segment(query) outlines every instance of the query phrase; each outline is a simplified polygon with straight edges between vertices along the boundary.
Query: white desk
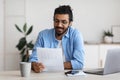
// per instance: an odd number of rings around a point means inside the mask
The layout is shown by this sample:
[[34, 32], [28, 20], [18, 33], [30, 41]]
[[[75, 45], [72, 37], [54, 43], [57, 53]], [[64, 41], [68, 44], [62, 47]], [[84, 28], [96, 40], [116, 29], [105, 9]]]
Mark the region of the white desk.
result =
[[118, 73], [107, 75], [102, 76], [100, 75], [96, 75], [88, 74], [85, 76], [80, 76], [72, 77], [68, 77], [64, 75], [64, 72], [54, 72], [56, 73], [47, 72], [37, 73], [31, 72], [31, 76], [27, 78], [23, 77], [20, 76], [20, 71], [3, 71], [5, 72], [0, 72], [0, 80], [120, 80], [120, 73]]

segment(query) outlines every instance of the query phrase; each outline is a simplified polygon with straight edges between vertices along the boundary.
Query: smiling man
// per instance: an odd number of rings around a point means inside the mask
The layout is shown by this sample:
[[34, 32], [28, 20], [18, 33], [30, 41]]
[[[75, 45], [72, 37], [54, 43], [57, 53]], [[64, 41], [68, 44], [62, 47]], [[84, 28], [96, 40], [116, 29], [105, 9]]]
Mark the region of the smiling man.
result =
[[44, 67], [44, 63], [39, 63], [38, 60], [36, 50], [37, 47], [50, 48], [62, 48], [63, 52], [64, 69], [71, 69], [75, 70], [82, 69], [84, 65], [84, 46], [83, 39], [81, 34], [77, 29], [73, 28], [72, 27], [73, 18], [73, 14], [70, 6], [68, 5], [62, 5], [64, 6], [59, 6], [59, 7], [55, 9], [53, 20], [54, 20], [54, 28], [50, 29], [46, 29], [40, 32], [38, 36], [37, 40], [33, 49], [32, 54], [30, 57], [30, 61], [32, 62], [32, 67], [33, 71], [38, 72], [36, 73], [43, 71]]

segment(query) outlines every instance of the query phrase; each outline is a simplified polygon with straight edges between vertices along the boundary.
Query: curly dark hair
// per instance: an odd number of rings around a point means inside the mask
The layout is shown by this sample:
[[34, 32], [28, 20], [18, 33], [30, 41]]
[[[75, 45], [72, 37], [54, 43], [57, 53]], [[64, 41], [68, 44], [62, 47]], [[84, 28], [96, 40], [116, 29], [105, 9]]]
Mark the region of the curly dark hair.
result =
[[58, 14], [68, 14], [69, 16], [69, 21], [73, 21], [73, 15], [71, 7], [68, 5], [61, 5], [63, 6], [59, 6], [59, 7], [55, 9], [54, 14], [54, 18], [55, 20], [55, 15]]

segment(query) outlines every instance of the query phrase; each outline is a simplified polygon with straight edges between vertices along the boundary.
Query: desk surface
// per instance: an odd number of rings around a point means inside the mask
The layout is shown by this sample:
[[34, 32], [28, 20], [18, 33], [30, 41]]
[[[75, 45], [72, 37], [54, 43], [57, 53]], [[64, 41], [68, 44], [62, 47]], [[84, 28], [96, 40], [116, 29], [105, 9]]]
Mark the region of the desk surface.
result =
[[37, 73], [31, 72], [31, 76], [27, 78], [23, 77], [20, 76], [20, 71], [3, 71], [5, 72], [0, 72], [0, 80], [120, 80], [120, 73], [118, 73], [107, 75], [102, 76], [100, 75], [96, 75], [88, 74], [85, 76], [80, 76], [68, 77], [64, 75], [64, 72], [47, 72]]

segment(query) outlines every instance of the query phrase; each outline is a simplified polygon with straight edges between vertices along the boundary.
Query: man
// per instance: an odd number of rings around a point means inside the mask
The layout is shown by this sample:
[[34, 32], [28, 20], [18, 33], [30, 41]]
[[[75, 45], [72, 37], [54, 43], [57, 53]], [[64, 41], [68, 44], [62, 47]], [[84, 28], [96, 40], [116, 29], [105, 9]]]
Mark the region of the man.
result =
[[40, 32], [37, 39], [36, 43], [33, 49], [33, 52], [30, 58], [30, 60], [32, 63], [32, 68], [35, 72], [39, 72], [44, 71], [42, 70], [46, 67], [44, 67], [44, 63], [39, 63], [37, 57], [36, 52], [36, 48], [38, 47], [55, 48], [61, 47], [63, 50], [64, 64], [64, 68], [67, 69], [74, 69], [72, 70], [82, 69], [84, 65], [84, 46], [83, 39], [81, 33], [77, 30], [71, 27], [73, 19], [73, 16], [71, 8], [69, 5], [62, 5], [64, 6], [59, 6], [59, 7], [55, 9], [54, 15], [53, 19], [54, 17], [54, 28], [50, 29], [47, 29]]

